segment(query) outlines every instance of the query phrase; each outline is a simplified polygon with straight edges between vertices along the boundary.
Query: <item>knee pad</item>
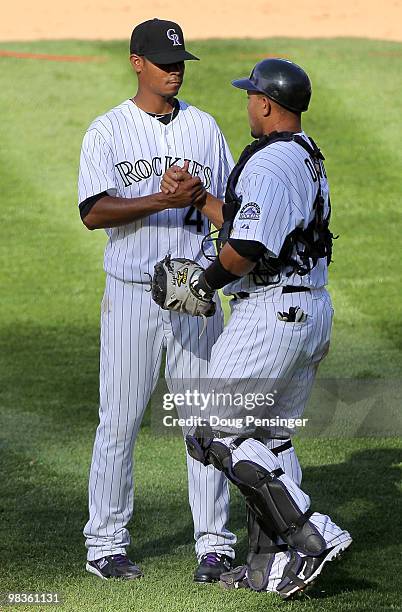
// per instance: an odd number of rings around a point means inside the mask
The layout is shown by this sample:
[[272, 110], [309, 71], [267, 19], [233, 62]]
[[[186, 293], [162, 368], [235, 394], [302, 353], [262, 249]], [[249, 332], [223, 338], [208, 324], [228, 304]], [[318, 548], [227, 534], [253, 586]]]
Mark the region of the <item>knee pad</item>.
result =
[[196, 427], [193, 435], [187, 434], [185, 440], [188, 454], [194, 459], [200, 462], [204, 465], [209, 465], [207, 456], [208, 450], [213, 440], [213, 433], [211, 427], [206, 424], [205, 425]]
[[317, 556], [325, 550], [326, 543], [313, 524], [308, 520], [312, 513], [311, 511], [303, 513], [295, 502], [285, 486], [279, 478], [284, 472], [280, 468], [270, 473], [264, 468], [250, 461], [240, 461], [231, 469], [235, 478], [234, 482], [246, 498], [246, 502], [255, 515], [258, 523], [268, 537], [272, 536], [272, 532], [279, 536], [292, 548], [309, 556]]
[[186, 446], [188, 454], [194, 459], [200, 462], [204, 465], [208, 465], [207, 455], [207, 451], [212, 440], [207, 444], [201, 443], [199, 439], [193, 435], [187, 434], [185, 440]]
[[194, 435], [187, 434], [185, 441], [188, 453], [193, 459], [201, 462], [204, 466], [212, 465], [217, 469], [224, 472], [231, 480], [231, 470], [232, 466], [231, 453], [230, 449], [224, 444], [214, 439], [212, 429], [208, 424], [204, 426], [197, 426]]
[[209, 464], [213, 465], [217, 469], [225, 473], [229, 480], [232, 480], [232, 454], [230, 449], [224, 444], [216, 440], [211, 443], [211, 444], [208, 450], [208, 458]]

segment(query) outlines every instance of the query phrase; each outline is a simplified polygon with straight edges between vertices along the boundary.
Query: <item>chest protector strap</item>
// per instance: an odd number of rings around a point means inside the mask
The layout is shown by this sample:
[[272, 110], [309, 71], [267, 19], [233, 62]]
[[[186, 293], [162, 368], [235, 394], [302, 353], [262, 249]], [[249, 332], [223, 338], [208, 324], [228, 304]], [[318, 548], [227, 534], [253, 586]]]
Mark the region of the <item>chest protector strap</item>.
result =
[[323, 164], [324, 157], [314, 141], [309, 137], [309, 144], [300, 135], [289, 132], [275, 132], [261, 138], [245, 148], [230, 175], [228, 180], [223, 208], [223, 224], [218, 236], [217, 245], [219, 251], [230, 237], [234, 220], [242, 204], [242, 198], [236, 195], [236, 188], [240, 175], [246, 164], [254, 154], [267, 146], [279, 141], [289, 142], [294, 141], [304, 149], [311, 159], [318, 183], [317, 195], [313, 204], [314, 216], [306, 229], [296, 228], [286, 237], [278, 257], [272, 257], [265, 254], [257, 263], [252, 273], [254, 282], [258, 285], [269, 285], [278, 283], [281, 271], [287, 270], [286, 275], [297, 274], [301, 276], [308, 274], [317, 263], [320, 258], [325, 257], [329, 266], [332, 254], [332, 241], [334, 237], [329, 228], [331, 208], [329, 200], [329, 214], [324, 218], [324, 206], [325, 202], [322, 192], [320, 179], [326, 174]]
[[273, 132], [269, 135], [264, 136], [245, 147], [228, 178], [225, 195], [225, 200], [222, 211], [223, 215], [223, 224], [218, 237], [217, 244], [218, 252], [229, 238], [233, 225], [234, 219], [242, 204], [242, 196], [237, 196], [236, 191], [236, 187], [241, 173], [247, 163], [253, 155], [267, 146], [279, 141], [284, 141], [291, 142], [294, 138], [293, 132]]

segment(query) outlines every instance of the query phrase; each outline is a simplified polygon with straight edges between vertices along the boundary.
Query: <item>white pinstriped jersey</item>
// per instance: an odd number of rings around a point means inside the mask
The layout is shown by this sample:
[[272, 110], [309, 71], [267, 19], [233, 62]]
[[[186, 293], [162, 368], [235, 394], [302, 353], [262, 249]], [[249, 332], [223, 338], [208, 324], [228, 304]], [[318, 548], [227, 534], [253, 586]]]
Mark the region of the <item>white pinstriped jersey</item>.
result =
[[[326, 177], [319, 179], [309, 156], [305, 150], [295, 142], [278, 141], [257, 152], [246, 164], [240, 176], [235, 193], [242, 198], [242, 203], [234, 221], [231, 238], [257, 241], [263, 244], [273, 256], [278, 256], [286, 236], [297, 227], [306, 228], [314, 215], [313, 205], [318, 191], [318, 180], [320, 180], [322, 193], [325, 201], [324, 214], [328, 214], [329, 189]], [[327, 259], [321, 258], [309, 274], [302, 277], [296, 274], [286, 277], [286, 270], [280, 276], [277, 285], [309, 286], [318, 288], [327, 284]], [[240, 291], [265, 291], [265, 287], [257, 286], [251, 274], [224, 287], [224, 293], [228, 295]], [[305, 133], [301, 132], [302, 136], [309, 142]]]
[[[233, 160], [223, 135], [213, 118], [208, 114], [180, 100], [180, 112], [169, 124], [165, 125], [139, 108], [129, 99], [93, 121], [85, 135], [81, 152], [78, 192], [79, 203], [94, 195], [107, 191], [111, 195], [117, 197], [132, 198], [149, 195], [160, 191], [161, 176], [173, 164], [183, 165], [184, 160], [190, 160], [189, 171], [192, 175], [200, 177], [208, 191], [223, 200], [226, 181], [233, 166]], [[193, 208], [183, 209], [172, 209], [161, 211], [129, 224], [105, 230], [109, 238], [105, 251], [104, 268], [107, 273], [121, 280], [132, 282], [148, 282], [149, 278], [145, 273], [153, 273], [153, 265], [168, 253], [175, 257], [189, 257], [205, 267], [209, 263], [202, 255], [201, 240], [209, 230], [209, 221]]]

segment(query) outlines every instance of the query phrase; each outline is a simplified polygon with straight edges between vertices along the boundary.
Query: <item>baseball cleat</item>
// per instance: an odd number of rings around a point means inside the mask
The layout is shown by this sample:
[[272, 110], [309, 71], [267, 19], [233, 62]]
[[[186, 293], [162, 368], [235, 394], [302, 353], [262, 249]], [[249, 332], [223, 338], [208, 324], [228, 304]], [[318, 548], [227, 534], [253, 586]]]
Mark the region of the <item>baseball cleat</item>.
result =
[[199, 565], [194, 574], [194, 581], [200, 583], [211, 583], [219, 581], [222, 573], [230, 571], [232, 567], [232, 559], [226, 555], [211, 552], [202, 556]]
[[102, 579], [107, 580], [112, 578], [128, 580], [131, 580], [143, 577], [143, 573], [138, 566], [128, 559], [127, 555], [119, 554], [115, 555], [110, 555], [94, 561], [88, 561], [86, 565], [86, 570]]
[[308, 556], [301, 557], [296, 551], [291, 551], [291, 558], [285, 568], [282, 581], [277, 587], [277, 591], [283, 599], [287, 599], [296, 594], [304, 591], [321, 573], [326, 563], [339, 557], [341, 553], [347, 549], [352, 544], [352, 537], [337, 545], [327, 549], [320, 555], [316, 557]]
[[230, 572], [225, 572], [221, 574], [219, 584], [222, 589], [230, 590], [244, 588], [250, 588], [247, 578], [247, 567], [248, 566], [244, 565], [233, 568]]
[[290, 557], [289, 551], [279, 550], [277, 552], [259, 553], [249, 552], [246, 565], [236, 567], [230, 571], [221, 574], [220, 581], [221, 588], [229, 590], [240, 589], [249, 589], [256, 592], [268, 592], [277, 593], [276, 587], [283, 580], [284, 571], [288, 564]]

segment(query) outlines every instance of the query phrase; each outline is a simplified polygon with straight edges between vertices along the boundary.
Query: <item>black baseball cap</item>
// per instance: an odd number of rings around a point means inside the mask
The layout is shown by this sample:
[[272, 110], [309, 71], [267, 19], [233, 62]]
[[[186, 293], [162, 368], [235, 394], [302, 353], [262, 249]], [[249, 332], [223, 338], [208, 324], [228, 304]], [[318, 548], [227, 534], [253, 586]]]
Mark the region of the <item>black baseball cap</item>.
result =
[[179, 62], [186, 60], [198, 60], [199, 58], [186, 51], [182, 29], [177, 23], [170, 21], [155, 18], [144, 22], [136, 26], [132, 33], [130, 43], [130, 53], [142, 56], [144, 56], [152, 62], [162, 64], [167, 64]]

